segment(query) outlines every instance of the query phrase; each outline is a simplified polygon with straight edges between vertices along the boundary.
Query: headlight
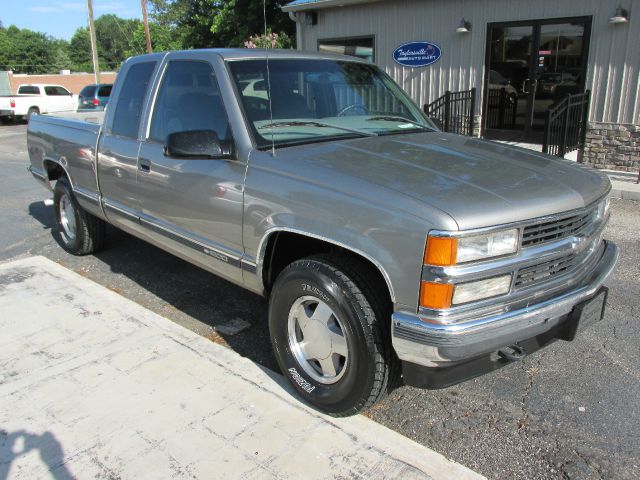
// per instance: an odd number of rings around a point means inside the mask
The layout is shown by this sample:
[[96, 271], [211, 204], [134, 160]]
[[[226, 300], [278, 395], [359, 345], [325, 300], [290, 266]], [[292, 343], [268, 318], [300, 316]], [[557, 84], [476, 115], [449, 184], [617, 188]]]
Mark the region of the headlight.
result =
[[448, 266], [515, 253], [518, 251], [519, 233], [518, 229], [506, 230], [458, 238], [433, 236], [428, 238], [424, 259], [424, 263], [429, 265]]
[[452, 304], [455, 305], [493, 297], [508, 293], [511, 285], [511, 275], [506, 275], [499, 277], [495, 277], [490, 279], [477, 281], [456, 285], [453, 293]]
[[517, 252], [519, 235], [517, 229], [511, 229], [497, 232], [467, 237], [462, 237], [458, 239], [457, 254], [457, 263], [461, 263], [505, 255]]

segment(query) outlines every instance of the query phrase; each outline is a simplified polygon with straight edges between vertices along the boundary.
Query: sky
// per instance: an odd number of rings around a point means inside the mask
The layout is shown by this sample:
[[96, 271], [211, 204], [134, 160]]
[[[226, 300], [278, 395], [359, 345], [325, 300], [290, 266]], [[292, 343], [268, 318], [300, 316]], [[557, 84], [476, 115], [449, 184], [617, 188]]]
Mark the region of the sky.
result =
[[[5, 28], [13, 24], [20, 28], [25, 28], [44, 33], [53, 37], [69, 40], [77, 28], [88, 26], [87, 5], [87, 0], [68, 1], [64, 0], [0, 0], [0, 20]], [[94, 19], [104, 14], [115, 14], [122, 18], [142, 18], [141, 9], [141, 0], [93, 0]]]

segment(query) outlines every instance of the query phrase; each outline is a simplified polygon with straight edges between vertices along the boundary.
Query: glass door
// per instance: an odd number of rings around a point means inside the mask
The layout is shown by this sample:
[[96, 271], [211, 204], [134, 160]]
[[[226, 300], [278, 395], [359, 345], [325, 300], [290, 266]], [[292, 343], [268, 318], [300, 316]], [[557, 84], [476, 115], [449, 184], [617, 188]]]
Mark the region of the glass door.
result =
[[573, 19], [558, 19], [490, 24], [488, 29], [487, 50], [487, 69], [485, 77], [485, 98], [483, 116], [485, 137], [489, 138], [536, 143], [541, 143], [546, 112], [566, 96], [584, 91], [590, 18], [584, 17]]

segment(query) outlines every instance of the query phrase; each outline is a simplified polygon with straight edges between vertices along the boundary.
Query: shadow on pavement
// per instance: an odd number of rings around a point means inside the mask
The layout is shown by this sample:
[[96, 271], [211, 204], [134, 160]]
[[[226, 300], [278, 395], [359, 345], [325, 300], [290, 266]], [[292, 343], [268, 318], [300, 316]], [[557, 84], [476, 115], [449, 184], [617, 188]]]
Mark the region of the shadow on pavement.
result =
[[4, 430], [0, 430], [0, 480], [8, 480], [11, 465], [14, 460], [34, 450], [38, 452], [41, 460], [45, 463], [52, 477], [56, 480], [74, 480], [73, 476], [68, 470], [64, 463], [64, 454], [62, 446], [53, 433], [47, 431], [39, 435], [24, 430], [20, 430], [13, 432], [8, 432]]
[[[264, 367], [279, 371], [275, 358], [272, 353], [267, 320], [267, 302], [261, 297], [222, 279], [122, 231], [107, 225], [107, 237], [104, 249], [87, 258], [89, 262], [95, 262], [94, 258], [107, 265], [112, 273], [123, 275], [141, 288], [132, 288], [118, 276], [101, 274], [99, 265], [91, 269], [90, 278], [118, 293], [182, 325], [188, 325], [198, 333], [217, 343], [226, 344], [241, 355]], [[53, 239], [61, 244], [55, 228], [54, 208], [45, 206], [41, 201], [29, 204], [29, 214], [45, 228], [51, 230]], [[237, 319], [250, 323], [250, 328], [233, 335], [215, 333], [215, 327]], [[70, 255], [63, 263], [73, 269], [79, 266], [84, 268], [85, 261]], [[192, 318], [209, 327], [195, 326]]]
[[43, 201], [37, 201], [39, 202], [34, 202], [29, 205], [28, 210], [29, 215], [39, 222], [45, 229], [52, 229], [55, 224], [55, 219], [53, 215], [53, 211], [51, 207], [45, 205]]

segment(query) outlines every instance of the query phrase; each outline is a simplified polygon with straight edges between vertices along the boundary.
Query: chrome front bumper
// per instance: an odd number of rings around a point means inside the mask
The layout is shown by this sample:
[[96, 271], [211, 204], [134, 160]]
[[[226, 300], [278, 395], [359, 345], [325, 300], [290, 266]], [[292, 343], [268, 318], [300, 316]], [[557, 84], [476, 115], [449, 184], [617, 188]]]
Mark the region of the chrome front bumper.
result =
[[437, 324], [422, 320], [419, 315], [405, 312], [397, 312], [392, 315], [392, 342], [398, 357], [403, 361], [427, 367], [444, 367], [488, 354], [501, 348], [547, 332], [562, 323], [577, 304], [595, 295], [602, 286], [615, 267], [619, 255], [617, 246], [607, 241], [605, 247], [595, 266], [570, 290], [534, 304], [526, 305], [520, 308], [455, 324]]

